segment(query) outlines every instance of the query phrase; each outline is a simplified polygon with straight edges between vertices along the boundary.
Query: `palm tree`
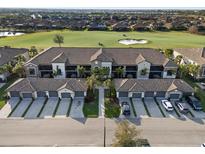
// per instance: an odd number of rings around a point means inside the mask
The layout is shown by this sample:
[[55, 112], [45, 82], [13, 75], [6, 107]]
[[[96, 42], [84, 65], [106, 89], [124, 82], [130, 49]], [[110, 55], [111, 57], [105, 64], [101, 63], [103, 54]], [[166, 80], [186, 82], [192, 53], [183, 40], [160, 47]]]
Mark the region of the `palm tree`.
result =
[[87, 93], [88, 97], [93, 97], [94, 95], [94, 89], [97, 82], [96, 76], [94, 75], [92, 75], [86, 79], [86, 83], [88, 88], [88, 95]]
[[109, 89], [109, 96], [110, 98], [112, 94], [112, 90], [113, 84], [111, 79], [108, 79], [104, 81], [103, 85]]
[[58, 34], [56, 34], [53, 39], [54, 43], [55, 43], [59, 44], [59, 47], [61, 47], [61, 44], [64, 43], [64, 37], [62, 35]]
[[174, 61], [178, 64], [180, 64], [182, 59], [182, 56], [180, 55], [178, 55], [175, 59]]
[[38, 51], [35, 46], [32, 46], [30, 50], [29, 49], [29, 54], [30, 58], [31, 58], [37, 55], [38, 53]]
[[6, 69], [5, 65], [4, 65], [0, 67], [0, 74], [3, 74], [6, 70]]
[[135, 147], [137, 146], [137, 142], [140, 137], [140, 131], [135, 128], [137, 127], [130, 125], [128, 121], [123, 121], [119, 123], [115, 133], [115, 137], [114, 142], [112, 145], [112, 146], [117, 147]]
[[118, 78], [122, 78], [122, 77], [124, 73], [124, 68], [122, 67], [117, 67], [119, 68], [115, 68], [117, 69], [115, 70], [117, 74]]
[[79, 76], [80, 78], [84, 77], [85, 73], [85, 68], [82, 66], [78, 65], [77, 68], [77, 72], [78, 70]]

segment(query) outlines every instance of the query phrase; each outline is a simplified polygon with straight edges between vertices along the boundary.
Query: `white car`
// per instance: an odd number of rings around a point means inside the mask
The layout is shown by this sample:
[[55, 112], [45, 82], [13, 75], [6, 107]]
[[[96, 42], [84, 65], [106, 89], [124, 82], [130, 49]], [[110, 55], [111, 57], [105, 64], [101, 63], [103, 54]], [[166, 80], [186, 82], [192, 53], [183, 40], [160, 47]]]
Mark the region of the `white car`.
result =
[[174, 109], [171, 103], [172, 102], [170, 102], [167, 100], [161, 100], [161, 102], [164, 107], [167, 111], [173, 111]]

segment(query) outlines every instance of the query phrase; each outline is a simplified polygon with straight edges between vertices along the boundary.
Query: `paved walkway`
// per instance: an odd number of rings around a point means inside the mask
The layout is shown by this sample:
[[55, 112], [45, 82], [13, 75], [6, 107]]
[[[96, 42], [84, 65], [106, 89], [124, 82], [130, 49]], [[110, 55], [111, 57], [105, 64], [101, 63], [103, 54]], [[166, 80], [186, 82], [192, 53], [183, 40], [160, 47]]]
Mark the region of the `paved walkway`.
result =
[[104, 94], [104, 88], [102, 87], [97, 88], [99, 89], [99, 118], [104, 118], [105, 111], [104, 98], [105, 97]]

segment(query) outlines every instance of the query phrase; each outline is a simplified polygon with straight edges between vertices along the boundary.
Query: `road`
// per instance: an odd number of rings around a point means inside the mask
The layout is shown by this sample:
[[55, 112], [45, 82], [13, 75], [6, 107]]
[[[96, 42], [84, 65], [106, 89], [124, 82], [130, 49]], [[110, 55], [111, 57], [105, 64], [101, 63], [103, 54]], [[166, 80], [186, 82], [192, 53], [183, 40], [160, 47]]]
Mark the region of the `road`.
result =
[[[79, 119], [66, 118], [62, 119], [50, 119], [28, 120], [24, 120], [4, 119], [0, 120], [0, 146], [103, 146], [104, 140], [103, 142], [104, 136], [103, 125], [104, 123], [102, 118], [94, 119]], [[200, 146], [201, 143], [205, 142], [205, 129], [204, 121], [197, 121], [197, 122], [190, 120], [183, 121], [178, 119], [166, 118], [145, 118], [141, 120], [130, 120], [130, 122], [138, 128], [141, 132], [141, 136], [148, 139], [152, 147], [153, 146]], [[116, 126], [117, 120], [110, 119], [106, 119], [106, 143], [109, 147], [113, 139]]]

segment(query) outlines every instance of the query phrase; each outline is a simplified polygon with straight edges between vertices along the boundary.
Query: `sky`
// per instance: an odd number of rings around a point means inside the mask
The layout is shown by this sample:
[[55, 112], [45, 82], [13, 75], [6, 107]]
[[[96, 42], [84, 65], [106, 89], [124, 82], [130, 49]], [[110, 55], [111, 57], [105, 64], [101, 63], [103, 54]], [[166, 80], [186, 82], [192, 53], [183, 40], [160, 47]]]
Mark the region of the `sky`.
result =
[[139, 8], [150, 8], [148, 7], [155, 8], [153, 7], [162, 8], [167, 8], [172, 7], [170, 8], [182, 7], [184, 8], [189, 7], [193, 7], [197, 8], [200, 7], [204, 7], [205, 9], [205, 0], [0, 0], [0, 8], [130, 8], [134, 7]]

